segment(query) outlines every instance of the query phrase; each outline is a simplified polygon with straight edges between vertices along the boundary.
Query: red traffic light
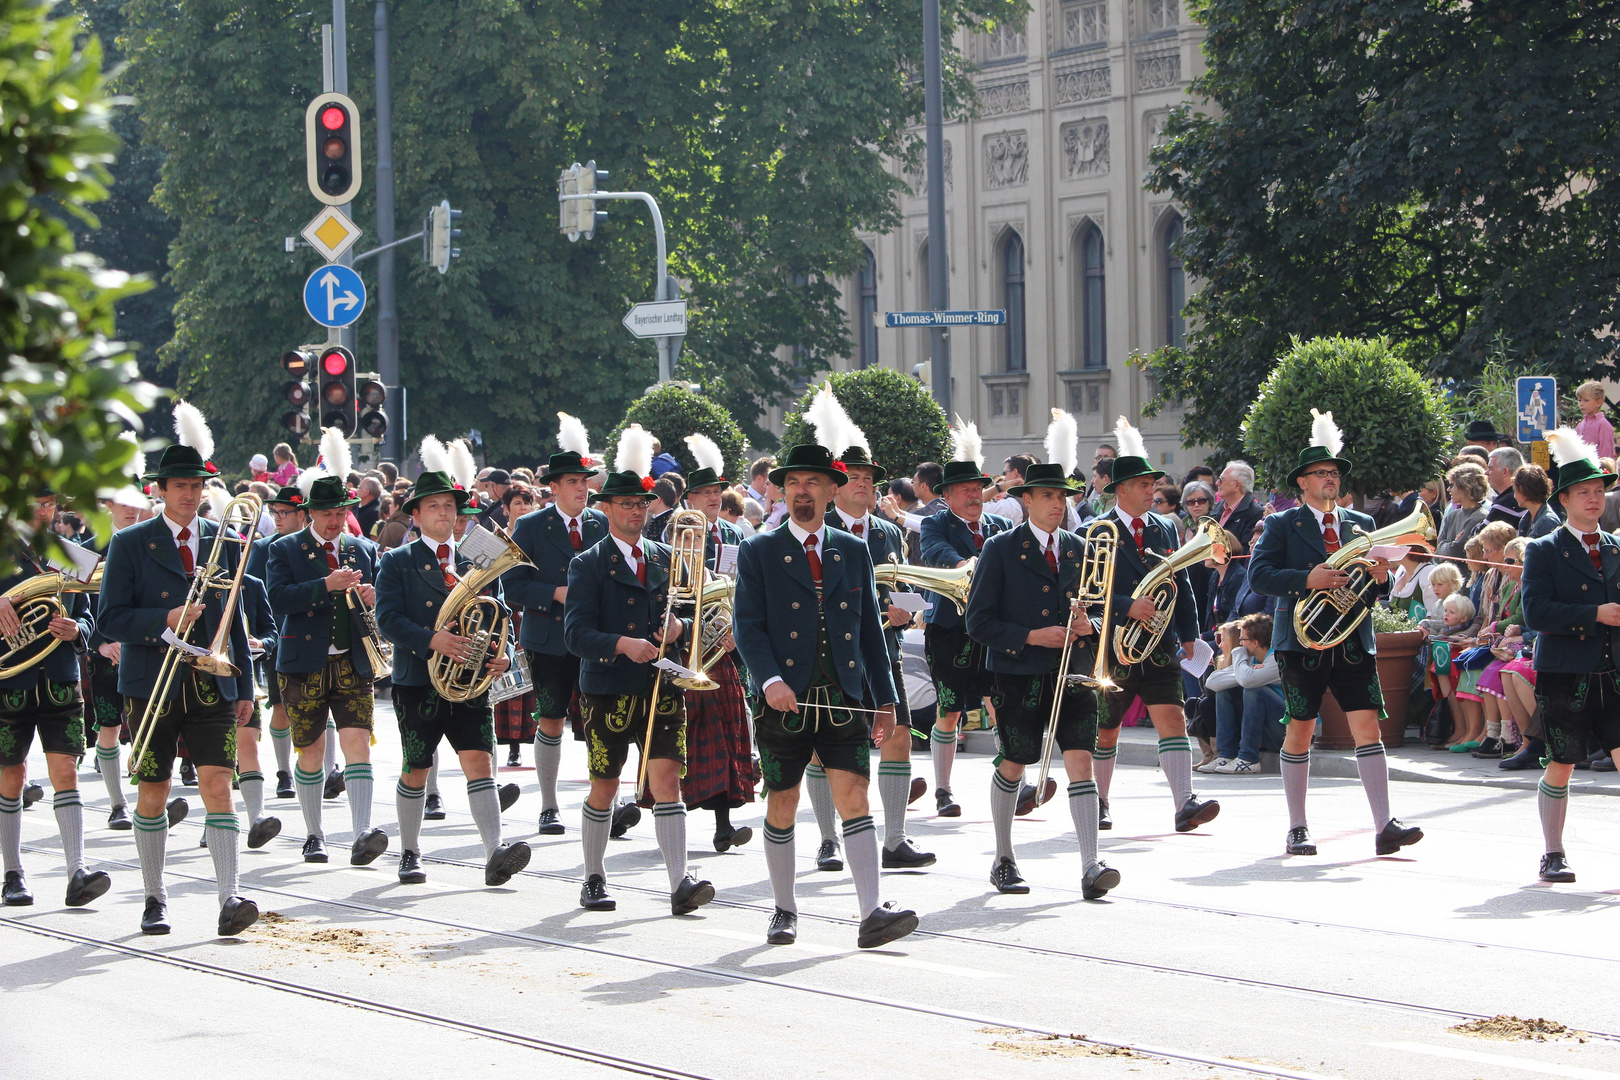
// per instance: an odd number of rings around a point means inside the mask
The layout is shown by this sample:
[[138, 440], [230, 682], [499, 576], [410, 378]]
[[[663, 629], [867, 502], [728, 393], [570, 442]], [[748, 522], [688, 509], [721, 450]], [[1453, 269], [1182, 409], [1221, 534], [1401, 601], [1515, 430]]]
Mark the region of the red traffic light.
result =
[[329, 105], [320, 112], [320, 120], [323, 127], [330, 131], [335, 131], [341, 128], [347, 121], [348, 117], [346, 111], [337, 105]]
[[342, 375], [348, 369], [349, 361], [346, 351], [335, 349], [323, 354], [321, 359], [322, 367], [326, 374], [334, 377]]

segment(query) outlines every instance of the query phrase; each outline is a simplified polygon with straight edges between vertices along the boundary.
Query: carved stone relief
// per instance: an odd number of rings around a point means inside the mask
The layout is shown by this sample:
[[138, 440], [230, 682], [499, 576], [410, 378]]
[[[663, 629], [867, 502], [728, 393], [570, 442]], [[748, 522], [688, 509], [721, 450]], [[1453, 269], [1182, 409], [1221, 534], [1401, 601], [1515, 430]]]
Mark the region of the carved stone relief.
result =
[[1026, 133], [1022, 131], [998, 133], [985, 138], [984, 145], [984, 181], [987, 189], [996, 189], [1024, 185], [1028, 180], [1028, 145]]
[[1110, 165], [1108, 124], [1106, 119], [1090, 119], [1063, 126], [1061, 133], [1065, 177], [1070, 179], [1107, 174]]

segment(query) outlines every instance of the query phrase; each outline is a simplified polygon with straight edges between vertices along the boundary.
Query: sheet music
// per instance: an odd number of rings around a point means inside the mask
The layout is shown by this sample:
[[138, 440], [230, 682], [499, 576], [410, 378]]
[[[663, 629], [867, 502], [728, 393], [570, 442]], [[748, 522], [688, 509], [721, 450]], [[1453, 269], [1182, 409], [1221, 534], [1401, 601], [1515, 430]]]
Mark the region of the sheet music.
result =
[[506, 546], [491, 532], [480, 525], [474, 523], [468, 529], [464, 537], [457, 546], [458, 553], [472, 563], [474, 567], [481, 570], [487, 568], [506, 551]]
[[101, 559], [92, 551], [78, 545], [65, 542], [61, 545], [65, 559], [54, 556], [47, 558], [47, 565], [64, 576], [79, 582], [87, 582]]
[[1392, 563], [1398, 563], [1409, 554], [1411, 547], [1404, 545], [1374, 545], [1367, 554], [1372, 558], [1382, 558]]
[[686, 679], [696, 679], [696, 673], [669, 658], [669, 656], [655, 662], [653, 666], [675, 677]]
[[891, 605], [914, 614], [919, 611], [926, 611], [932, 608], [933, 604], [925, 599], [921, 593], [897, 591], [890, 592], [888, 601]]
[[722, 544], [717, 559], [716, 570], [717, 574], [730, 577], [736, 575], [736, 569], [738, 550], [738, 544]]
[[1199, 637], [1191, 642], [1193, 649], [1193, 655], [1191, 659], [1183, 659], [1180, 666], [1196, 679], [1201, 679], [1209, 667], [1214, 655], [1213, 647]]

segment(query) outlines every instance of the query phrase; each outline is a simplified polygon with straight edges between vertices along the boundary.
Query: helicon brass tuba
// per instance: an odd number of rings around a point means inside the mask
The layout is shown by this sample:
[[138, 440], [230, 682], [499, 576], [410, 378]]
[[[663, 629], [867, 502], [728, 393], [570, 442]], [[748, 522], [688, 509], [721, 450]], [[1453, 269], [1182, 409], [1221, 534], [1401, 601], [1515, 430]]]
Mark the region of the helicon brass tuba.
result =
[[1221, 528], [1214, 518], [1206, 516], [1198, 520], [1193, 536], [1167, 556], [1145, 551], [1160, 560], [1139, 582], [1132, 595], [1132, 600], [1147, 598], [1154, 604], [1154, 615], [1145, 622], [1123, 614], [1113, 634], [1116, 654], [1120, 664], [1131, 665], [1141, 663], [1151, 656], [1172, 620], [1178, 592], [1175, 575], [1182, 570], [1212, 558], [1219, 563], [1225, 563], [1227, 555]]
[[1413, 534], [1433, 546], [1438, 535], [1427, 506], [1420, 498], [1414, 511], [1405, 518], [1370, 533], [1352, 525], [1357, 535], [1331, 554], [1323, 565], [1347, 573], [1350, 579], [1346, 585], [1335, 589], [1315, 590], [1294, 605], [1293, 622], [1296, 637], [1304, 646], [1318, 651], [1330, 649], [1346, 640], [1369, 614], [1371, 605], [1364, 599], [1375, 584], [1366, 554], [1374, 545]]
[[481, 594], [502, 574], [517, 565], [533, 565], [498, 523], [488, 529], [477, 524], [471, 526], [459, 545], [459, 552], [473, 562], [471, 570], [454, 585], [435, 623], [435, 631], [448, 631], [472, 640], [472, 647], [466, 660], [459, 662], [435, 651], [429, 661], [430, 683], [441, 698], [453, 702], [465, 702], [486, 693], [497, 676], [486, 669], [491, 660], [506, 655], [512, 624], [509, 611], [503, 601]]

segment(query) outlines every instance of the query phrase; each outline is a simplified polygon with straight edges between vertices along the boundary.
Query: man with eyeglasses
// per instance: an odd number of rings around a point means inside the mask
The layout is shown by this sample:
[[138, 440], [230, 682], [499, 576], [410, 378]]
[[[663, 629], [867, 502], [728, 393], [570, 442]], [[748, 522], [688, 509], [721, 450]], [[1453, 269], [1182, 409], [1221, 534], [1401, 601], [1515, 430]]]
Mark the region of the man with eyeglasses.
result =
[[[1377, 670], [1372, 620], [1366, 617], [1345, 641], [1327, 650], [1310, 649], [1294, 634], [1293, 608], [1313, 591], [1338, 589], [1350, 583], [1348, 575], [1325, 564], [1358, 527], [1370, 531], [1374, 524], [1369, 516], [1337, 505], [1351, 462], [1339, 455], [1343, 438], [1330, 413], [1316, 414], [1312, 445], [1303, 450], [1287, 482], [1301, 491], [1301, 505], [1271, 515], [1250, 561], [1250, 583], [1256, 592], [1280, 598], [1274, 622], [1274, 650], [1284, 693], [1286, 730], [1280, 760], [1290, 819], [1285, 851], [1291, 855], [1315, 855], [1318, 849], [1309, 834], [1305, 809], [1309, 772], [1309, 751], [1323, 697], [1329, 689], [1345, 713], [1356, 744], [1357, 769], [1374, 818], [1376, 855], [1391, 855], [1423, 838], [1422, 829], [1406, 826], [1390, 814], [1387, 761], [1378, 723], [1384, 706]], [[1388, 581], [1389, 563], [1372, 558], [1372, 576], [1381, 584]]]

